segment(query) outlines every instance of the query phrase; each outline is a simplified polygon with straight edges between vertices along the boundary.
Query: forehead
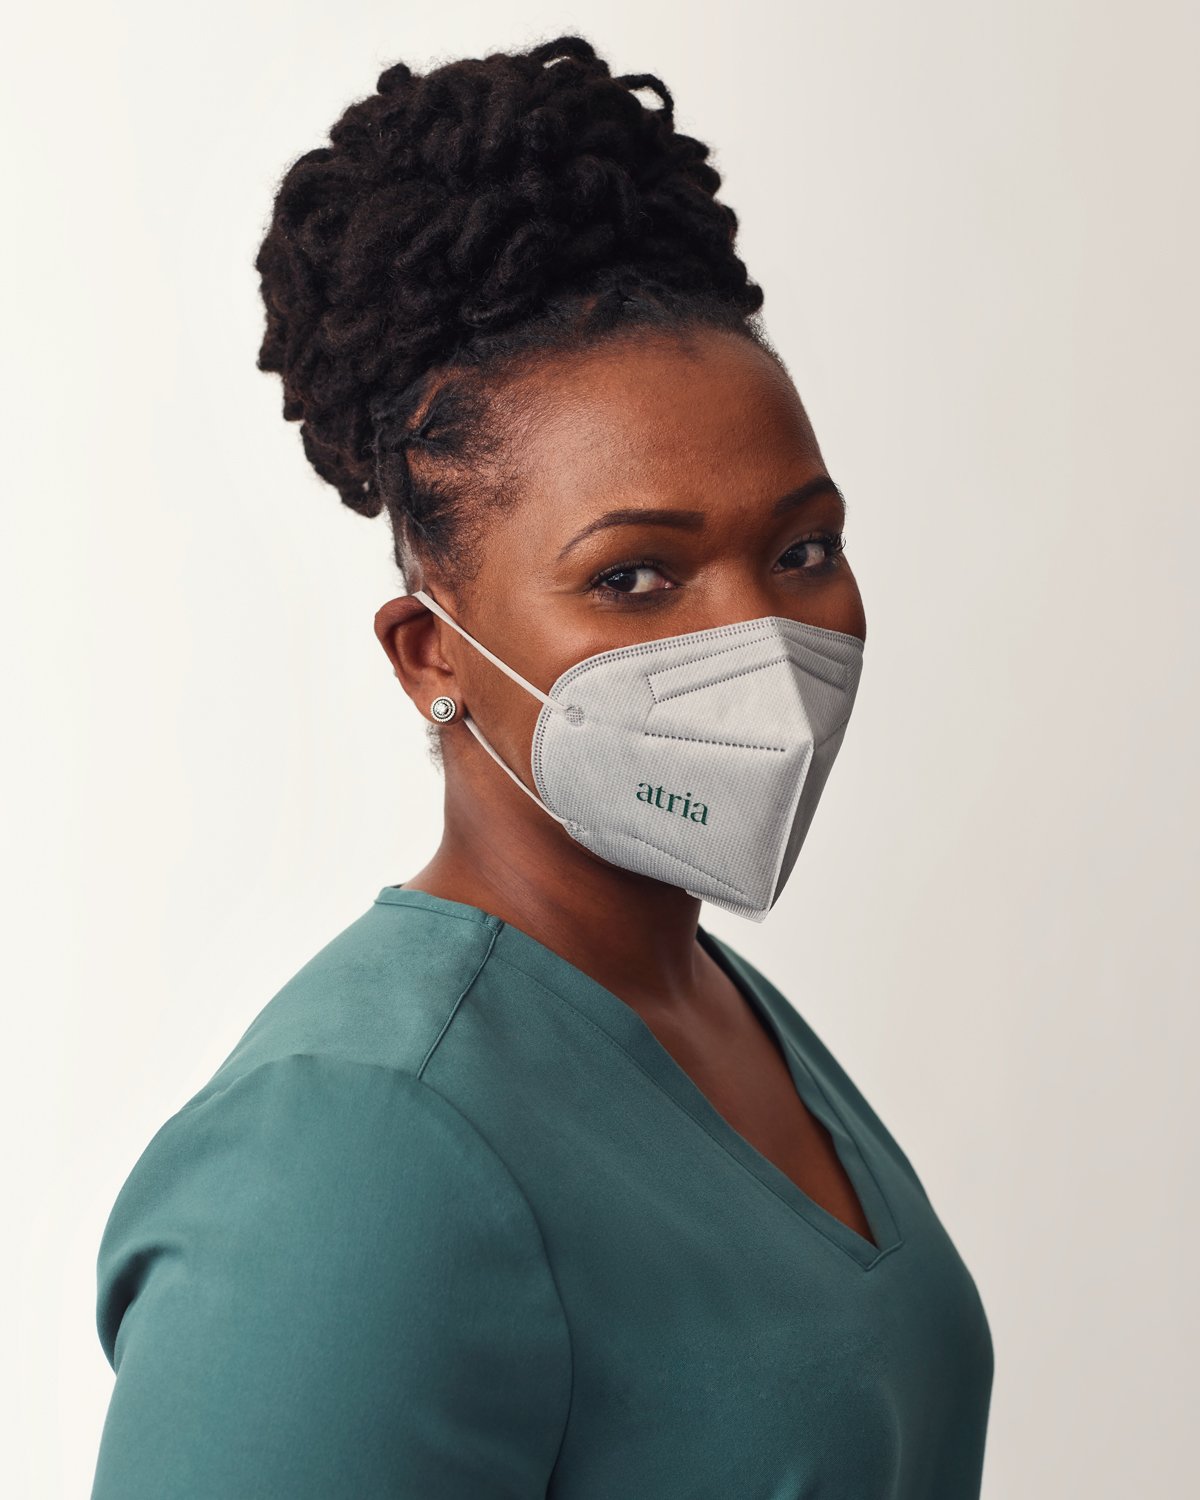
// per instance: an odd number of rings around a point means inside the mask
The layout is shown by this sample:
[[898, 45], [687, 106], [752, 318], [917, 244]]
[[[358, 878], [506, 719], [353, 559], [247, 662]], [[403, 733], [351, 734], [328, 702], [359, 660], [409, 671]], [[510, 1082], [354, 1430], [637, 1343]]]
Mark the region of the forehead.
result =
[[771, 357], [748, 338], [720, 330], [703, 330], [681, 337], [656, 333], [634, 341], [623, 338], [592, 350], [554, 356], [519, 378], [498, 402], [500, 415], [512, 437], [510, 456], [520, 476], [522, 494], [548, 525], [570, 526], [590, 506], [620, 496], [703, 501], [706, 493], [726, 489], [733, 479], [741, 491], [760, 485], [771, 492], [795, 477], [798, 466], [819, 458], [812, 431], [792, 381]]

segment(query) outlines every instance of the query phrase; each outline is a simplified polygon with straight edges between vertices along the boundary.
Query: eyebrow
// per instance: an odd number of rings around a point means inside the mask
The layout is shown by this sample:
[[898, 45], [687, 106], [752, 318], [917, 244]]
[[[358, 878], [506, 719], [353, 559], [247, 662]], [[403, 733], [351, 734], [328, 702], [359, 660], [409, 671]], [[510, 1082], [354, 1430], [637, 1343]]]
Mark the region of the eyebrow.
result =
[[[560, 561], [584, 538], [602, 529], [626, 525], [661, 525], [694, 532], [703, 531], [705, 522], [705, 511], [665, 507], [624, 507], [605, 512], [588, 523], [560, 549], [555, 561]], [[831, 494], [836, 496], [841, 504], [844, 525], [847, 512], [847, 504], [841, 490], [828, 475], [820, 475], [788, 491], [774, 502], [769, 511], [770, 518], [777, 518], [805, 505], [819, 496]]]

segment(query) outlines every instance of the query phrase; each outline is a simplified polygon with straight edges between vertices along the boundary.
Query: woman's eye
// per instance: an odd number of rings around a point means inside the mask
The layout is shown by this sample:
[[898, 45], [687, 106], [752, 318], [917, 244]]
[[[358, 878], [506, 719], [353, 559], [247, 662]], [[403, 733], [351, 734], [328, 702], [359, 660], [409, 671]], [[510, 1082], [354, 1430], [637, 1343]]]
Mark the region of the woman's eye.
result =
[[641, 595], [662, 591], [650, 581], [653, 575], [663, 576], [657, 564], [645, 561], [619, 565], [598, 576], [592, 583], [593, 590], [603, 596], [616, 596]]
[[803, 559], [798, 566], [800, 571], [823, 572], [835, 565], [838, 556], [845, 548], [845, 534], [822, 532], [796, 541], [783, 555], [784, 559], [799, 553]]

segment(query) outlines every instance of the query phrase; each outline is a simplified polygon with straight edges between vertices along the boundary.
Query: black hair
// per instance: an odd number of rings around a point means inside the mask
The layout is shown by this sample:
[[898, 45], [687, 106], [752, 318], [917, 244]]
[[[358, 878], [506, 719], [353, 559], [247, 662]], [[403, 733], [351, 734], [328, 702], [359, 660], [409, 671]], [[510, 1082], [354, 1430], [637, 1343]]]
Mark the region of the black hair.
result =
[[[407, 586], [412, 552], [454, 590], [474, 575], [489, 506], [503, 506], [514, 494], [493, 401], [503, 379], [556, 352], [589, 347], [602, 339], [715, 327], [745, 333], [778, 360], [757, 316], [764, 297], [734, 250], [738, 216], [714, 197], [722, 180], [705, 144], [675, 129], [673, 96], [653, 74], [613, 75], [588, 40], [568, 34], [521, 51], [448, 62], [420, 76], [399, 61], [379, 75], [375, 93], [350, 105], [329, 132], [329, 144], [306, 152], [287, 169], [276, 191], [271, 221], [255, 260], [267, 317], [257, 368], [282, 375], [284, 418], [300, 422], [305, 455], [350, 508], [368, 517], [389, 510], [396, 562]], [[661, 107], [647, 108], [638, 89], [656, 93]]]

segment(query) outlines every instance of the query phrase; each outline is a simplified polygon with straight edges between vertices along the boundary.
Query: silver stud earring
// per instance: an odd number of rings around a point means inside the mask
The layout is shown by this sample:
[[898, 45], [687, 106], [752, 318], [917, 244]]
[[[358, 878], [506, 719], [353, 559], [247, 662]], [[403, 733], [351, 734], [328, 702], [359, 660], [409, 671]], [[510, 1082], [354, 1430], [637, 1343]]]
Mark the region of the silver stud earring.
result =
[[454, 700], [447, 696], [439, 696], [432, 702], [430, 710], [433, 719], [438, 722], [447, 722], [454, 718], [457, 711], [457, 706]]

